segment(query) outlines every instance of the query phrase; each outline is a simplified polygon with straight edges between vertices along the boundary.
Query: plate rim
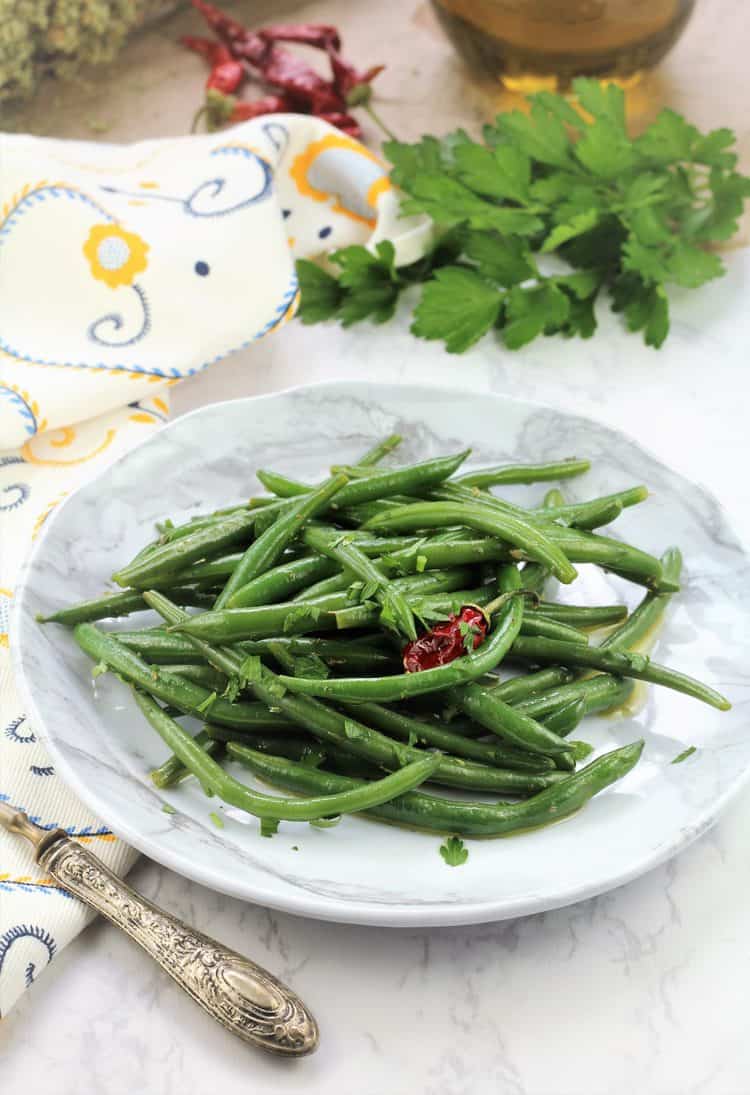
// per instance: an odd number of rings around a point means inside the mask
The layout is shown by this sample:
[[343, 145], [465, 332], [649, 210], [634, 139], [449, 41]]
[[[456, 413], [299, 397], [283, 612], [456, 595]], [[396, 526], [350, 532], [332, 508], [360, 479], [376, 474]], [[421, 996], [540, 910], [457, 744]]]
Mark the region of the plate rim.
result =
[[204, 404], [168, 422], [110, 462], [70, 493], [53, 511], [24, 559], [17, 579], [10, 620], [11, 633], [18, 638], [11, 642], [11, 662], [16, 686], [40, 738], [52, 758], [66, 786], [124, 842], [161, 865], [212, 890], [290, 914], [324, 921], [383, 927], [421, 927], [456, 926], [504, 920], [565, 907], [614, 890], [651, 871], [691, 845], [712, 826], [750, 780], [750, 763], [732, 779], [723, 792], [666, 842], [648, 851], [628, 866], [586, 883], [549, 893], [475, 902], [400, 904], [321, 895], [305, 890], [284, 895], [266, 891], [262, 884], [233, 884], [233, 878], [139, 831], [119, 816], [115, 825], [107, 820], [107, 804], [68, 762], [41, 715], [25, 667], [22, 619], [35, 561], [65, 508], [82, 491], [106, 476], [114, 466], [165, 433], [209, 411], [236, 404], [253, 405], [297, 393], [354, 389], [454, 395], [456, 391], [485, 399], [578, 418], [613, 433], [700, 493], [710, 502], [742, 552], [750, 559], [744, 540], [738, 536], [725, 507], [707, 486], [682, 474], [653, 453], [648, 446], [614, 425], [546, 402], [493, 391], [473, 391], [442, 384], [384, 382], [356, 378], [325, 380]]

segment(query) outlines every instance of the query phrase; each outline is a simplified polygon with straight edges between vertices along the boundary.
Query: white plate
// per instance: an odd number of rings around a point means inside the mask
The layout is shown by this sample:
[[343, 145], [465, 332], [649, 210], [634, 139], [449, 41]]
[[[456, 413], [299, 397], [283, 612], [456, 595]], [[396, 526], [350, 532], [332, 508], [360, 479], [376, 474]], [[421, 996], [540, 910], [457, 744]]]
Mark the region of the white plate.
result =
[[[745, 780], [750, 762], [750, 737], [741, 707], [724, 714], [665, 689], [651, 689], [643, 710], [626, 717], [587, 720], [578, 734], [602, 751], [645, 736], [644, 758], [634, 771], [564, 824], [507, 839], [469, 841], [469, 861], [458, 869], [445, 865], [438, 851], [442, 838], [348, 817], [330, 831], [284, 822], [274, 838], [261, 838], [256, 820], [224, 811], [225, 829], [216, 829], [208, 814], [222, 807], [204, 797], [194, 782], [161, 794], [150, 785], [148, 771], [164, 759], [165, 748], [142, 719], [124, 686], [107, 675], [92, 685], [91, 666], [63, 627], [35, 623], [34, 616], [101, 592], [113, 571], [151, 538], [155, 521], [169, 516], [178, 521], [258, 491], [253, 469], [262, 465], [313, 480], [333, 462], [350, 462], [376, 439], [396, 430], [407, 439], [398, 456], [408, 461], [473, 446], [475, 463], [589, 457], [594, 467], [588, 475], [565, 484], [565, 494], [578, 500], [644, 482], [654, 491], [651, 500], [624, 513], [616, 531], [653, 553], [679, 543], [686, 558], [685, 582], [658, 641], [657, 657], [735, 696], [750, 682], [750, 569], [718, 505], [706, 492], [676, 475], [624, 436], [587, 419], [509, 398], [410, 387], [347, 383], [325, 385], [210, 406], [170, 424], [71, 496], [50, 518], [25, 572], [17, 597], [16, 666], [36, 731], [43, 734], [60, 775], [115, 832], [158, 862], [217, 890], [295, 913], [345, 922], [411, 926], [478, 922], [532, 913], [586, 898], [632, 879], [680, 850], [708, 828]], [[567, 599], [605, 603], [624, 596], [632, 606], [640, 597], [639, 589], [586, 567]], [[539, 498], [545, 487], [512, 488], [520, 498]], [[678, 766], [669, 763], [690, 744], [699, 751]], [[162, 812], [167, 801], [177, 813]]]

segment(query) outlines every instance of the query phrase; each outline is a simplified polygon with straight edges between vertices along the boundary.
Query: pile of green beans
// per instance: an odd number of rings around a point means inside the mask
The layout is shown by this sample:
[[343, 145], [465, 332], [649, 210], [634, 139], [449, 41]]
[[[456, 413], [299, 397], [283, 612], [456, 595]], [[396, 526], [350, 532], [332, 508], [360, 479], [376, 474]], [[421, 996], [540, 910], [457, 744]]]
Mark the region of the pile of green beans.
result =
[[[637, 647], [652, 635], [680, 581], [681, 555], [672, 547], [661, 558], [594, 531], [648, 497], [641, 485], [586, 501], [569, 501], [555, 486], [525, 509], [490, 488], [573, 479], [590, 469], [585, 459], [462, 470], [468, 451], [386, 470], [377, 466], [402, 440], [394, 435], [375, 445], [354, 464], [332, 465], [328, 478], [310, 485], [270, 469], [257, 472], [269, 494], [158, 528], [158, 536], [112, 576], [120, 589], [59, 610], [41, 621], [67, 625], [100, 674], [108, 670], [130, 686], [139, 710], [171, 752], [150, 776], [161, 791], [194, 776], [206, 793], [259, 818], [264, 836], [282, 821], [326, 823], [348, 812], [447, 835], [490, 836], [539, 827], [569, 815], [633, 768], [644, 746], [640, 740], [587, 761], [593, 745], [569, 737], [587, 715], [625, 704], [636, 679], [671, 688], [723, 710], [727, 699], [705, 684], [652, 660]], [[633, 613], [622, 604], [558, 603], [550, 592], [549, 582], [575, 583], [577, 562], [593, 563], [647, 589]], [[462, 608], [471, 604], [485, 612], [486, 634], [465, 633], [451, 660], [408, 672], [402, 659], [406, 643], [426, 639], [435, 623], [458, 622]], [[155, 610], [159, 623], [106, 630], [95, 622]], [[240, 765], [292, 798], [269, 795], [243, 782], [225, 763]], [[424, 783], [473, 793], [470, 802], [419, 789]], [[194, 735], [178, 721], [186, 715], [204, 724]]]

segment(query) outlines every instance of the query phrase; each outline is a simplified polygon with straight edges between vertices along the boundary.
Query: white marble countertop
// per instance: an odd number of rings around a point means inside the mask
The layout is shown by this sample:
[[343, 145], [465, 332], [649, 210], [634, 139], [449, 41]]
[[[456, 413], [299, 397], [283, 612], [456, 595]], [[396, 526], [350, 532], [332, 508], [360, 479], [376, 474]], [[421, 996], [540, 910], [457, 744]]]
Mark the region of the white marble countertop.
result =
[[[569, 908], [506, 923], [424, 931], [362, 928], [307, 921], [224, 898], [143, 860], [131, 878], [149, 897], [264, 964], [295, 987], [319, 1016], [323, 1041], [317, 1056], [300, 1062], [275, 1061], [250, 1050], [210, 1023], [147, 958], [113, 928], [98, 922], [67, 948], [0, 1026], [3, 1090], [50, 1090], [56, 1095], [117, 1095], [134, 1092], [188, 1095], [244, 1089], [311, 1095], [356, 1090], [361, 1095], [416, 1092], [425, 1095], [631, 1095], [747, 1095], [750, 1047], [746, 1034], [750, 950], [746, 925], [750, 896], [746, 835], [750, 821], [750, 797], [734, 804], [717, 827], [677, 859], [624, 888]], [[326, 378], [360, 376], [518, 394], [579, 411], [626, 430], [676, 469], [710, 487], [726, 505], [739, 535], [750, 540], [750, 488], [747, 480], [750, 319], [743, 307], [750, 281], [750, 251], [730, 254], [728, 278], [675, 302], [673, 334], [659, 354], [647, 349], [605, 313], [602, 334], [587, 343], [550, 338], [513, 355], [487, 342], [460, 359], [408, 336], [405, 317], [386, 329], [303, 328], [300, 323], [173, 391], [173, 410], [178, 414], [210, 401]]]
[[[746, 1035], [750, 976], [748, 833], [750, 795], [733, 804], [717, 827], [675, 860], [623, 888], [567, 909], [498, 924], [424, 931], [363, 928], [305, 921], [214, 894], [144, 860], [130, 878], [148, 897], [261, 962], [295, 987], [320, 1018], [323, 1042], [316, 1056], [296, 1063], [269, 1059], [240, 1044], [206, 1019], [141, 952], [113, 928], [99, 921], [65, 950], [0, 1025], [0, 1084], [4, 1092], [49, 1092], [53, 1095], [189, 1095], [246, 1090], [277, 1095], [384, 1095], [748, 1095], [750, 1043]], [[217, 400], [328, 378], [357, 376], [506, 392], [580, 411], [628, 432], [680, 472], [708, 486], [723, 502], [739, 535], [750, 542], [748, 455], [750, 250], [729, 254], [730, 276], [674, 303], [673, 335], [658, 354], [604, 316], [606, 331], [589, 342], [542, 339], [516, 356], [485, 343], [459, 359], [408, 336], [406, 321], [380, 329], [303, 328], [299, 323], [172, 391], [175, 414]], [[367, 58], [374, 25], [388, 65], [379, 94], [409, 135], [477, 120], [491, 109], [475, 93], [446, 44], [430, 30], [425, 5], [392, 0], [373, 6], [342, 0], [307, 0], [303, 17], [343, 25], [354, 56]], [[194, 61], [173, 45], [178, 32], [198, 25], [183, 17], [132, 44], [108, 76], [97, 77], [88, 88], [53, 89], [19, 118], [20, 128], [63, 136], [91, 136], [93, 123], [107, 123], [112, 141], [184, 131], [195, 101]], [[700, 125], [734, 124], [747, 162], [750, 138], [747, 121], [746, 9], [740, 0], [703, 0], [683, 40], [654, 78], [653, 97], [684, 111]], [[257, 20], [301, 6], [284, 0], [253, 0]], [[414, 73], [424, 94], [414, 95]]]

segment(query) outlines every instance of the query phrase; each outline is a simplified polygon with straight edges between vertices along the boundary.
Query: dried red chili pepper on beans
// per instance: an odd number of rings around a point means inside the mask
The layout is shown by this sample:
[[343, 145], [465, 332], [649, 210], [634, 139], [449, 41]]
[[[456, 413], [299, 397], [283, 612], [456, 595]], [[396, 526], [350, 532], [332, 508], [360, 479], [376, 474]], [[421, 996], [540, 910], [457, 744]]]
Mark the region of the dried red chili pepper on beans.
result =
[[403, 664], [406, 672], [417, 672], [446, 664], [477, 648], [485, 639], [489, 625], [487, 617], [478, 606], [468, 605], [462, 607], [458, 614], [453, 614], [443, 623], [437, 625], [405, 646], [403, 652]]

